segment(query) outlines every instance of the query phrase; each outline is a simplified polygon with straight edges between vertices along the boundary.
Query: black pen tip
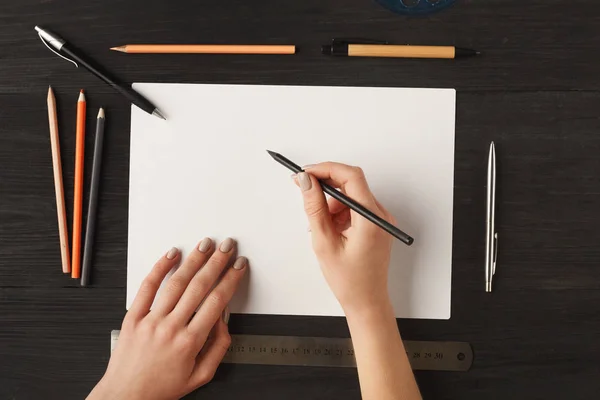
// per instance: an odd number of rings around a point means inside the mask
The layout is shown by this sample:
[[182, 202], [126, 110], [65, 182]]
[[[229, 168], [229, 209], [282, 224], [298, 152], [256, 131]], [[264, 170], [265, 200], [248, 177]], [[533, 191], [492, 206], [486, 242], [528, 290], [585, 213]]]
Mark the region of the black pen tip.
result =
[[475, 50], [466, 48], [455, 47], [455, 58], [476, 56], [480, 54], [480, 51]]
[[268, 154], [272, 157], [275, 158], [277, 155], [277, 153], [269, 150], [267, 150]]

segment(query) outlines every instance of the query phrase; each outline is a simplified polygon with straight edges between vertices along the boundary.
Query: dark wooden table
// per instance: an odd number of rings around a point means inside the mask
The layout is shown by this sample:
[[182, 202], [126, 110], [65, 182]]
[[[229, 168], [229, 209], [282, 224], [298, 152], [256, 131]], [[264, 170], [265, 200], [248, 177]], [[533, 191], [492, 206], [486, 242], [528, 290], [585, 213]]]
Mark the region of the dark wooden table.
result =
[[[118, 328], [125, 312], [130, 105], [98, 80], [52, 54], [41, 44], [32, 27], [37, 24], [53, 28], [126, 81], [322, 85], [457, 87], [457, 107], [452, 318], [448, 321], [399, 320], [404, 339], [470, 341], [477, 357], [470, 373], [418, 372], [416, 376], [426, 399], [595, 399], [600, 389], [600, 108], [600, 3], [580, 0], [459, 0], [453, 8], [430, 17], [408, 18], [390, 13], [370, 0], [136, 1], [101, 0], [19, 0], [0, 4], [0, 316], [0, 399], [83, 399], [103, 373], [109, 356], [109, 331]], [[88, 126], [93, 126], [97, 106], [106, 106], [108, 117], [92, 288], [84, 289], [61, 273], [45, 94], [50, 83], [58, 96], [68, 214], [72, 213], [75, 104], [80, 87], [87, 90], [89, 109]], [[222, 366], [213, 383], [193, 394], [191, 398], [229, 399], [355, 399], [360, 397], [355, 369], [242, 366]], [[330, 58], [319, 55], [320, 46], [336, 35], [384, 38], [394, 42], [418, 44], [455, 44], [485, 51], [481, 58], [456, 61]], [[297, 56], [128, 56], [108, 51], [111, 46], [139, 42], [296, 43], [300, 50]], [[499, 160], [499, 262], [494, 294], [484, 294], [484, 233], [486, 157], [490, 140], [496, 141]], [[233, 333], [348, 336], [343, 318], [234, 316], [230, 325]], [[93, 135], [88, 135], [87, 146], [91, 149]]]

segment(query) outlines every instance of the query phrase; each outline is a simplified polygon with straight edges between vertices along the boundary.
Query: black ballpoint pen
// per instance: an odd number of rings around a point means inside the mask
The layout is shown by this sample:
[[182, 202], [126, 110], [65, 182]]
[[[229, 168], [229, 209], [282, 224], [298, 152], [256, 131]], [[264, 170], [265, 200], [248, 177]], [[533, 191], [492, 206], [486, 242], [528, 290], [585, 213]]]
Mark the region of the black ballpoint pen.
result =
[[[333, 187], [321, 181], [319, 181], [323, 191], [362, 216], [392, 235], [404, 243], [409, 246], [414, 242], [413, 238], [392, 224], [381, 218], [366, 208]], [[272, 158], [279, 163], [295, 173], [303, 172], [302, 168], [285, 157], [278, 153], [267, 150], [267, 151]]]
[[53, 33], [40, 27], [36, 26], [35, 29], [46, 46], [52, 51], [61, 57], [73, 63], [77, 67], [82, 66], [126, 97], [132, 103], [144, 111], [161, 119], [166, 119], [158, 109], [148, 100], [136, 91], [132, 89], [130, 85], [124, 84], [111, 77], [98, 66], [79, 52], [73, 48], [64, 40]]

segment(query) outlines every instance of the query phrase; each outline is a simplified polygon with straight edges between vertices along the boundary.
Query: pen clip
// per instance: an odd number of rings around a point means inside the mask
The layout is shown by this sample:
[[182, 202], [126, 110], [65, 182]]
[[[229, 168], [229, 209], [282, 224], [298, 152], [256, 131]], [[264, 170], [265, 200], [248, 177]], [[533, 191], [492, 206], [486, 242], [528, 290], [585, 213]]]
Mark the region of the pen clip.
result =
[[363, 44], [379, 44], [383, 45], [390, 44], [388, 43], [390, 42], [381, 40], [364, 38], [334, 38], [332, 41], [332, 45], [336, 45]]
[[79, 66], [76, 62], [62, 55], [53, 49], [46, 41], [42, 36], [41, 33], [38, 32], [38, 36], [39, 36], [41, 40], [48, 49], [60, 57], [72, 63], [78, 68]]
[[498, 247], [498, 235], [496, 232], [494, 236], [495, 243], [495, 247], [494, 258], [492, 266], [492, 276], [495, 275], [497, 261]]

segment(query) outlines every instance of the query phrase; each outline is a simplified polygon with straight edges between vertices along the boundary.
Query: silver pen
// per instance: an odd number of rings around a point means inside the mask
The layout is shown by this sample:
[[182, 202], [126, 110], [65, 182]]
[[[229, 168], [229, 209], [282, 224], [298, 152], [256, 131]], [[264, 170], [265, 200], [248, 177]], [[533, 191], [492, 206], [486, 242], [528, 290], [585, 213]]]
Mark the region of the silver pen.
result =
[[495, 212], [496, 190], [496, 158], [494, 141], [490, 145], [488, 162], [487, 185], [487, 196], [486, 231], [486, 251], [485, 270], [486, 292], [492, 292], [492, 280], [496, 270], [498, 243], [498, 235], [495, 229]]

